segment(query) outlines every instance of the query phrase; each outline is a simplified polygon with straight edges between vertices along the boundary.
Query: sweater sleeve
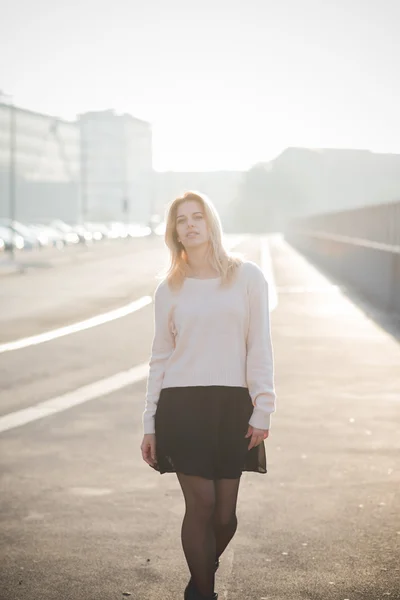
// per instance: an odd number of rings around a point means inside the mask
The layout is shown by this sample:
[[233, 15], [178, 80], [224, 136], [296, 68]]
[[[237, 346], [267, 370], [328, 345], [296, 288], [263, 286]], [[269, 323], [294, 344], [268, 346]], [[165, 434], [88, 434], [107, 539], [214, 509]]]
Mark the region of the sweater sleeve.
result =
[[269, 429], [271, 415], [275, 410], [276, 396], [274, 386], [274, 375], [273, 352], [271, 337], [268, 292], [268, 284], [261, 269], [254, 263], [249, 283], [249, 324], [247, 338], [247, 349], [246, 374], [247, 384], [254, 408], [249, 424], [256, 428], [263, 429]]
[[155, 433], [155, 428], [154, 419], [158, 401], [161, 390], [167, 361], [173, 352], [175, 347], [173, 334], [169, 327], [169, 320], [170, 304], [165, 286], [162, 282], [157, 288], [154, 295], [154, 326], [155, 328], [149, 365], [149, 371], [146, 392], [145, 407], [142, 420], [144, 433]]

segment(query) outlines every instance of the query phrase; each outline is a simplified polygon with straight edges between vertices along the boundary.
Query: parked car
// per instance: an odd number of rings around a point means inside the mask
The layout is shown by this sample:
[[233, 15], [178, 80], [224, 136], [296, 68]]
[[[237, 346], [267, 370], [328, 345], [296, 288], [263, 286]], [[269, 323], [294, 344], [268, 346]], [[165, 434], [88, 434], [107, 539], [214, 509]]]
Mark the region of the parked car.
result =
[[102, 227], [99, 227], [98, 224], [89, 222], [85, 222], [83, 225], [87, 231], [89, 231], [92, 235], [92, 239], [96, 241], [98, 241], [102, 240], [105, 236], [104, 229], [102, 232]]
[[57, 219], [50, 222], [50, 227], [51, 227], [63, 233], [67, 243], [70, 244], [75, 244], [81, 242], [79, 241], [85, 241], [84, 238], [81, 239], [78, 233], [74, 230], [72, 226], [71, 226], [61, 220]]
[[38, 224], [34, 224], [29, 227], [34, 231], [35, 231], [44, 246], [51, 246], [56, 248], [61, 249], [65, 247], [67, 243], [62, 233], [46, 225], [42, 224]]
[[114, 221], [106, 224], [109, 232], [109, 237], [113, 239], [124, 239], [128, 237], [129, 233], [127, 227], [124, 223]]
[[163, 220], [162, 222], [155, 226], [153, 230], [154, 234], [157, 235], [161, 236], [165, 235], [166, 228], [166, 224]]
[[79, 235], [70, 225], [59, 219], [49, 218], [40, 218], [40, 222], [36, 223], [36, 224], [50, 229], [59, 234], [63, 238], [64, 245], [74, 245], [80, 242], [81, 240]]
[[23, 248], [27, 250], [38, 249], [42, 246], [38, 238], [35, 234], [30, 228], [23, 224], [18, 221], [12, 220], [8, 218], [0, 219], [0, 225], [12, 231], [23, 238], [24, 244]]
[[89, 224], [91, 225], [98, 231], [102, 234], [103, 239], [111, 239], [115, 237], [110, 226], [106, 223], [97, 222], [93, 222]]
[[130, 236], [134, 238], [140, 237], [144, 237], [152, 234], [152, 229], [148, 226], [141, 224], [134, 223], [130, 223], [128, 226], [128, 231]]
[[92, 242], [93, 240], [93, 234], [82, 225], [80, 224], [72, 224], [71, 226], [73, 230], [73, 231], [77, 233], [81, 242], [84, 243]]
[[23, 237], [17, 234], [11, 229], [0, 224], [0, 238], [4, 245], [4, 250], [9, 251], [13, 248], [15, 249], [22, 250], [24, 247], [24, 241]]

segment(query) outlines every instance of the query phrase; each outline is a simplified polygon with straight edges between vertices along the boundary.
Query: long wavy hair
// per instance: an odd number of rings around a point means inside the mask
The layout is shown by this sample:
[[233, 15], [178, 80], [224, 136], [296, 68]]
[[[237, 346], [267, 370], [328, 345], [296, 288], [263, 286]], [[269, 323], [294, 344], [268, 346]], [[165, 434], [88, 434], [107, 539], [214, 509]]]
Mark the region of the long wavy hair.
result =
[[206, 256], [211, 266], [221, 275], [221, 286], [226, 287], [234, 280], [239, 266], [244, 262], [244, 257], [240, 253], [228, 251], [224, 246], [222, 225], [217, 211], [213, 204], [207, 196], [199, 192], [193, 191], [187, 191], [182, 195], [176, 198], [167, 206], [165, 216], [166, 227], [164, 240], [169, 252], [169, 266], [158, 275], [157, 279], [166, 279], [171, 290], [179, 290], [188, 274], [189, 270], [188, 263], [188, 256], [182, 243], [178, 241], [176, 229], [176, 218], [179, 205], [186, 201], [197, 201], [202, 206], [205, 216], [209, 237], [208, 247]]

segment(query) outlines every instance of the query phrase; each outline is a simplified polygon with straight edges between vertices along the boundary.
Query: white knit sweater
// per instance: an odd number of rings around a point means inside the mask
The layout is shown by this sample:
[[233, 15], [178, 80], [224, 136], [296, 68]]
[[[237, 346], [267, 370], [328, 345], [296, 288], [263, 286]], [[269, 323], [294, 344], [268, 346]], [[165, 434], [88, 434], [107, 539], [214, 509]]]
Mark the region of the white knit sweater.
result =
[[239, 268], [236, 280], [228, 289], [220, 288], [221, 278], [201, 279], [187, 277], [178, 293], [171, 291], [165, 279], [159, 284], [154, 295], [154, 310], [155, 330], [149, 367], [143, 423], [144, 433], [155, 433], [154, 418], [161, 389], [171, 387], [202, 386], [218, 385], [248, 387], [254, 408], [249, 423], [256, 428], [270, 429], [270, 414], [275, 411], [275, 399], [273, 361], [268, 300], [268, 284], [259, 266], [251, 261], [245, 261]]

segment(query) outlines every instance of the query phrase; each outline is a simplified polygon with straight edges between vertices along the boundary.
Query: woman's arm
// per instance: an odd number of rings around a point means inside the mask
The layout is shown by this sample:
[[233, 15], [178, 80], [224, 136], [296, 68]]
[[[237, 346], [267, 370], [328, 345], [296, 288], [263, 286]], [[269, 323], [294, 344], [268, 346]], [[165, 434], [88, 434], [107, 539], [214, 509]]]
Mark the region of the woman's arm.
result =
[[273, 351], [271, 338], [268, 290], [268, 285], [262, 270], [253, 262], [249, 284], [249, 325], [247, 339], [247, 353], [246, 370], [247, 384], [254, 408], [249, 424], [258, 429], [269, 430], [271, 414], [275, 411], [276, 397], [274, 386], [274, 370]]
[[149, 373], [147, 383], [145, 405], [145, 409], [143, 413], [143, 426], [144, 434], [151, 433], [155, 433], [154, 418], [165, 372], [165, 366], [174, 349], [174, 337], [169, 327], [168, 317], [171, 307], [167, 287], [163, 281], [157, 288], [154, 295], [154, 320], [155, 330], [149, 364]]

